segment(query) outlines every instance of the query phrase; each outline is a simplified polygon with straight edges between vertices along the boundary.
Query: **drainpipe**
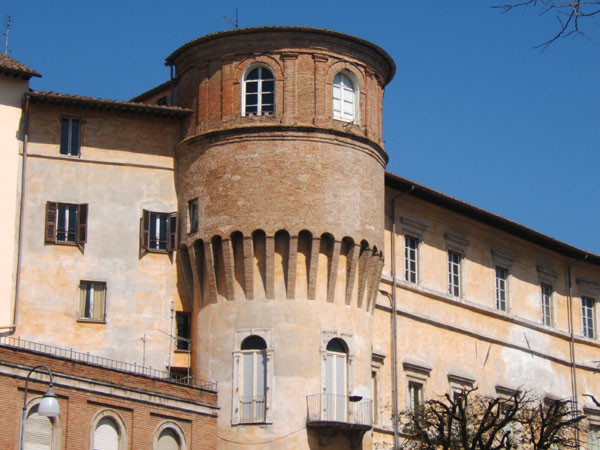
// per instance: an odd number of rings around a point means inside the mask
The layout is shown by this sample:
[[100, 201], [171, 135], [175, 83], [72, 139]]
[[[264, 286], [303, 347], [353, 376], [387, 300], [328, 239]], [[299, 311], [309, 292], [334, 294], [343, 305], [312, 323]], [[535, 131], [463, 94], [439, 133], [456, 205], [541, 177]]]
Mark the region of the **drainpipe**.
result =
[[169, 106], [174, 106], [174, 68], [172, 64], [170, 64], [170, 89], [169, 100], [168, 102]]
[[19, 206], [18, 236], [17, 249], [17, 258], [15, 282], [15, 289], [12, 316], [12, 324], [7, 326], [0, 326], [1, 330], [7, 329], [8, 334], [12, 334], [16, 331], [17, 311], [17, 305], [19, 300], [22, 256], [23, 227], [24, 209], [26, 181], [26, 163], [27, 155], [28, 133], [29, 109], [30, 98], [26, 92], [23, 101], [23, 120], [22, 124], [23, 134], [23, 149], [21, 173], [21, 188]]
[[397, 347], [396, 292], [396, 246], [395, 242], [396, 230], [396, 220], [395, 205], [397, 200], [405, 195], [410, 194], [416, 186], [412, 185], [408, 191], [399, 194], [392, 198], [391, 203], [391, 216], [392, 224], [391, 247], [391, 264], [392, 286], [392, 379], [392, 418], [394, 438], [394, 449], [400, 449], [399, 439], [398, 420], [399, 409], [398, 411], [398, 384], [397, 380], [398, 376], [397, 361]]
[[[570, 341], [571, 377], [572, 399], [574, 415], [578, 409], [578, 400], [577, 381], [576, 370], [575, 347], [574, 333], [573, 314], [572, 284], [571, 265], [587, 260], [589, 254], [585, 254], [581, 259], [572, 261], [567, 264], [568, 272], [568, 314]], [[576, 442], [579, 442], [579, 431], [576, 427]]]

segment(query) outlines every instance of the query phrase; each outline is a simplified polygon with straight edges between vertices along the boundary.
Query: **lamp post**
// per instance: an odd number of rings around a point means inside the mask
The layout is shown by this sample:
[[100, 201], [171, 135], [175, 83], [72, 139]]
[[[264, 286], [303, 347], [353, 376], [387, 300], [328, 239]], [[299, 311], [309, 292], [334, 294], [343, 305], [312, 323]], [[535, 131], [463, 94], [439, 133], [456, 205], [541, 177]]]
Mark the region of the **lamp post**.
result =
[[29, 372], [26, 378], [22, 417], [20, 443], [20, 450], [24, 450], [24, 438], [27, 409], [27, 402], [28, 384], [31, 374], [38, 369], [44, 369], [47, 371], [50, 378], [49, 388], [44, 395], [38, 407], [37, 414], [48, 417], [56, 417], [60, 414], [59, 405], [56, 396], [53, 391], [53, 382], [52, 373], [49, 368], [43, 365], [39, 365], [32, 368]]

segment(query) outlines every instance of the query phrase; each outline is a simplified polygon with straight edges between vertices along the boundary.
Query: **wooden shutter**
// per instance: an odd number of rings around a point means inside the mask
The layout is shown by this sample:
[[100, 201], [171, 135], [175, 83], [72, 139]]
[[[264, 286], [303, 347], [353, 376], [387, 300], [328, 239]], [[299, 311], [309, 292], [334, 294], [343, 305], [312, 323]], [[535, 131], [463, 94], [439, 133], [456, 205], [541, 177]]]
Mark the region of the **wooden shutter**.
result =
[[84, 245], [87, 240], [87, 224], [88, 208], [88, 204], [79, 204], [78, 207], [78, 224], [77, 245]]
[[168, 245], [168, 252], [172, 252], [176, 250], [177, 236], [177, 213], [175, 212], [169, 214], [168, 231], [169, 240]]
[[46, 202], [46, 212], [45, 243], [56, 243], [56, 226], [57, 202]]
[[26, 420], [26, 427], [24, 437], [24, 450], [51, 450], [52, 434], [52, 424], [49, 418], [37, 414], [37, 407], [35, 407], [35, 411], [30, 413]]
[[150, 212], [147, 210], [143, 210], [142, 224], [141, 229], [141, 234], [140, 238], [141, 240], [140, 245], [142, 249], [149, 250], [149, 234], [150, 216]]
[[160, 435], [158, 441], [157, 450], [179, 450], [180, 448], [179, 441], [177, 436], [174, 431], [169, 429], [165, 429]]
[[112, 419], [105, 417], [99, 421], [94, 434], [94, 450], [118, 450], [119, 446], [119, 436], [116, 425]]

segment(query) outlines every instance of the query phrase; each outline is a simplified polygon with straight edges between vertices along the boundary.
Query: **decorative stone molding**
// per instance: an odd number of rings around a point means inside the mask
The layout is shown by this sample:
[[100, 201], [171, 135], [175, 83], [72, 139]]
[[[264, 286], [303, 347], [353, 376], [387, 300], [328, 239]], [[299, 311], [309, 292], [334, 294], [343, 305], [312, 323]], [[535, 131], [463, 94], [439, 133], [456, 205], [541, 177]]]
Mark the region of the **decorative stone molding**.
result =
[[428, 227], [428, 225], [422, 222], [412, 218], [405, 216], [400, 216], [399, 220], [402, 225], [402, 234], [410, 236], [416, 238], [421, 241], [424, 239], [424, 233]]
[[444, 237], [446, 241], [446, 245], [447, 249], [460, 253], [464, 255], [466, 248], [471, 242], [464, 236], [453, 232], [445, 232]]
[[536, 267], [538, 275], [539, 282], [551, 285], [555, 285], [558, 274], [550, 267], [539, 264]]
[[600, 283], [594, 281], [577, 278], [576, 282], [578, 286], [579, 296], [590, 297], [597, 299], [600, 295]]
[[514, 256], [508, 252], [495, 248], [491, 249], [493, 264], [496, 266], [500, 266], [507, 269], [510, 269], [514, 260]]

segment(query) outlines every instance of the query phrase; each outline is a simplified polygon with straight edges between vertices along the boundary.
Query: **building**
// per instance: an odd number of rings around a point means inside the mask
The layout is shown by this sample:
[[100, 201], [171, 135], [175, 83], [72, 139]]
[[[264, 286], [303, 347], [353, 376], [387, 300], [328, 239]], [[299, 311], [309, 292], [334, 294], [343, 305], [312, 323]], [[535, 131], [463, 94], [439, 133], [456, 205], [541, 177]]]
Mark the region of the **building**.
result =
[[525, 386], [544, 396], [575, 399], [589, 416], [591, 449], [600, 424], [600, 413], [583, 394], [600, 396], [596, 362], [599, 347], [596, 312], [600, 289], [599, 257], [385, 171], [387, 158], [382, 139], [382, 103], [384, 88], [394, 77], [395, 63], [383, 49], [361, 39], [332, 31], [299, 27], [267, 27], [215, 33], [184, 44], [167, 58], [173, 79], [127, 102], [24, 90], [18, 131], [24, 189], [13, 189], [21, 220], [15, 222], [15, 294], [4, 304], [6, 317], [16, 316], [12, 336], [169, 371], [173, 376], [218, 382], [216, 448], [392, 448], [394, 436], [393, 416], [400, 410], [454, 389], [477, 385], [481, 392], [496, 396]]

